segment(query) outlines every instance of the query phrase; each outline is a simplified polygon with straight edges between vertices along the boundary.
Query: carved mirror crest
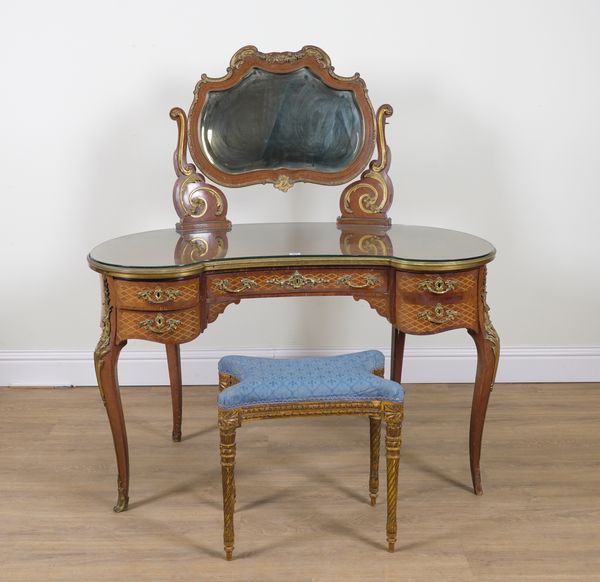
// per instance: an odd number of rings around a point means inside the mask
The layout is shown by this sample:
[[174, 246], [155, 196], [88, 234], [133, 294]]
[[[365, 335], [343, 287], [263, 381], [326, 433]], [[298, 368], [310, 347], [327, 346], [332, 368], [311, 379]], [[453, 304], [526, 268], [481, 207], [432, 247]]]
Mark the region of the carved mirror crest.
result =
[[[348, 78], [335, 74], [329, 58], [321, 49], [309, 45], [297, 52], [261, 53], [254, 46], [241, 48], [233, 57], [224, 77], [218, 78], [202, 76], [196, 87], [188, 119], [181, 108], [173, 108], [170, 116], [178, 122], [179, 136], [174, 162], [177, 175], [174, 191], [174, 205], [181, 219], [176, 228], [181, 232], [221, 230], [231, 228], [226, 218], [227, 202], [221, 189], [207, 182], [205, 176], [220, 186], [238, 187], [268, 182], [285, 192], [296, 182], [310, 182], [327, 185], [345, 184], [362, 172], [361, 179], [349, 185], [342, 194], [340, 202], [341, 216], [338, 220], [341, 225], [364, 224], [390, 226], [386, 213], [391, 203], [392, 187], [387, 172], [390, 158], [384, 135], [385, 120], [392, 112], [390, 105], [383, 106], [375, 114], [368, 98], [365, 84], [358, 74]], [[376, 144], [379, 157], [364, 172]], [[188, 147], [195, 165], [186, 161]]]

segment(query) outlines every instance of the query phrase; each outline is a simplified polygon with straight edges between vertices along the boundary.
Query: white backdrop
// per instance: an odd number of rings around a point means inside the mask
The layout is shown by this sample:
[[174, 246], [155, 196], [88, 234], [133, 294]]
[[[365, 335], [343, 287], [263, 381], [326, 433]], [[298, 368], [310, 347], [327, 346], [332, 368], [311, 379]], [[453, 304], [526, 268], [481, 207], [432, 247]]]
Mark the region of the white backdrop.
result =
[[[90, 248], [108, 238], [138, 231], [170, 227], [177, 221], [171, 202], [176, 127], [167, 114], [172, 106], [190, 107], [193, 87], [203, 72], [220, 77], [237, 48], [254, 43], [262, 51], [297, 50], [305, 44], [316, 44], [329, 53], [339, 74], [362, 73], [375, 107], [388, 101], [396, 110], [387, 129], [396, 195], [391, 215], [395, 223], [424, 224], [468, 231], [492, 241], [499, 251], [488, 274], [490, 313], [505, 347], [500, 380], [600, 379], [600, 235], [599, 231], [600, 125], [600, 2], [576, 0], [335, 2], [174, 2], [107, 0], [97, 3], [57, 0], [4, 4], [0, 17], [0, 50], [2, 86], [0, 93], [0, 221], [2, 281], [0, 288], [0, 384], [85, 383], [92, 378], [89, 357], [99, 335], [99, 277], [88, 269], [85, 258]], [[250, 301], [229, 308], [187, 354], [283, 350], [315, 353], [326, 348], [387, 347], [390, 327], [363, 302], [325, 298]], [[337, 215], [339, 189], [300, 184], [285, 195], [269, 186], [227, 191], [233, 223], [268, 221], [332, 221]], [[428, 380], [445, 356], [465, 359], [464, 375], [472, 374], [472, 347], [465, 332], [454, 332], [431, 338], [408, 338], [409, 356], [429, 362], [420, 377], [413, 368], [413, 379]], [[148, 345], [132, 342], [129, 357], [133, 363], [136, 349], [151, 357]]]

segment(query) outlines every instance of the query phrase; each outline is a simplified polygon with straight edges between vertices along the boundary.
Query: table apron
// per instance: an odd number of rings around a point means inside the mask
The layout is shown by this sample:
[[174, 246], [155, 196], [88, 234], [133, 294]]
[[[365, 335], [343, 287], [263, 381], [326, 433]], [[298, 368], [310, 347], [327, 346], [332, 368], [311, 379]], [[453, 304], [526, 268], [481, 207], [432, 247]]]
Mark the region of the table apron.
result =
[[484, 317], [485, 290], [484, 286], [485, 266], [456, 272], [410, 272], [389, 267], [373, 268], [323, 267], [311, 267], [232, 270], [218, 273], [202, 273], [188, 278], [172, 280], [130, 280], [109, 278], [111, 302], [116, 309], [117, 336], [121, 339], [140, 339], [163, 343], [185, 343], [195, 338], [230, 305], [239, 303], [242, 299], [259, 298], [320, 296], [350, 296], [357, 300], [364, 300], [383, 317], [404, 333], [415, 335], [428, 335], [459, 328], [479, 331]]

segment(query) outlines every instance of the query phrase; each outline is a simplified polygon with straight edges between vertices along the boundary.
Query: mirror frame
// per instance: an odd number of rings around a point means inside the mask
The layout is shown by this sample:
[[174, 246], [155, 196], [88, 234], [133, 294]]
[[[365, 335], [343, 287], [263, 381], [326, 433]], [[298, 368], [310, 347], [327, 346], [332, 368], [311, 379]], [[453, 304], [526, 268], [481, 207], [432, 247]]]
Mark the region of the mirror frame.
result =
[[[286, 192], [296, 182], [308, 182], [326, 185], [334, 185], [347, 183], [359, 174], [367, 165], [374, 151], [376, 135], [374, 110], [369, 100], [365, 83], [357, 73], [350, 77], [342, 77], [334, 73], [329, 56], [318, 47], [308, 45], [296, 52], [281, 52], [263, 53], [253, 46], [246, 46], [237, 51], [232, 58], [224, 76], [219, 78], [211, 78], [203, 74], [194, 91], [194, 99], [188, 114], [188, 132], [190, 154], [199, 169], [217, 184], [232, 187], [239, 187], [257, 184], [273, 183], [276, 188]], [[284, 166], [272, 169], [255, 169], [250, 171], [235, 173], [228, 173], [212, 164], [203, 151], [199, 136], [199, 125], [208, 94], [213, 91], [222, 91], [232, 88], [245, 77], [252, 69], [261, 69], [265, 71], [277, 73], [289, 73], [306, 67], [325, 84], [333, 89], [351, 91], [354, 95], [363, 124], [363, 141], [358, 153], [352, 162], [341, 170], [334, 172], [327, 172], [304, 168], [289, 168]]]

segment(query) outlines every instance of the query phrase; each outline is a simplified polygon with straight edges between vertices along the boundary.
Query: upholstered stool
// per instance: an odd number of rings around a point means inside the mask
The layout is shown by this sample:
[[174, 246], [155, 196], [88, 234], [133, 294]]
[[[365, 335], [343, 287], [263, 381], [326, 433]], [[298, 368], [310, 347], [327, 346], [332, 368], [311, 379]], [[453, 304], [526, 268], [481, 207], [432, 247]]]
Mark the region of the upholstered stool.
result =
[[234, 544], [234, 531], [233, 522], [235, 499], [234, 467], [236, 450], [235, 441], [236, 430], [244, 420], [320, 415], [365, 415], [370, 417], [370, 473], [369, 486], [371, 505], [375, 505], [378, 489], [379, 454], [381, 421], [386, 423], [387, 495], [387, 539], [389, 552], [394, 552], [397, 528], [396, 512], [397, 484], [404, 392], [400, 384], [383, 378], [384, 356], [378, 350], [326, 358], [277, 359], [230, 356], [222, 358], [219, 363], [219, 389], [218, 407], [224, 508], [224, 547], [227, 560], [232, 559]]

